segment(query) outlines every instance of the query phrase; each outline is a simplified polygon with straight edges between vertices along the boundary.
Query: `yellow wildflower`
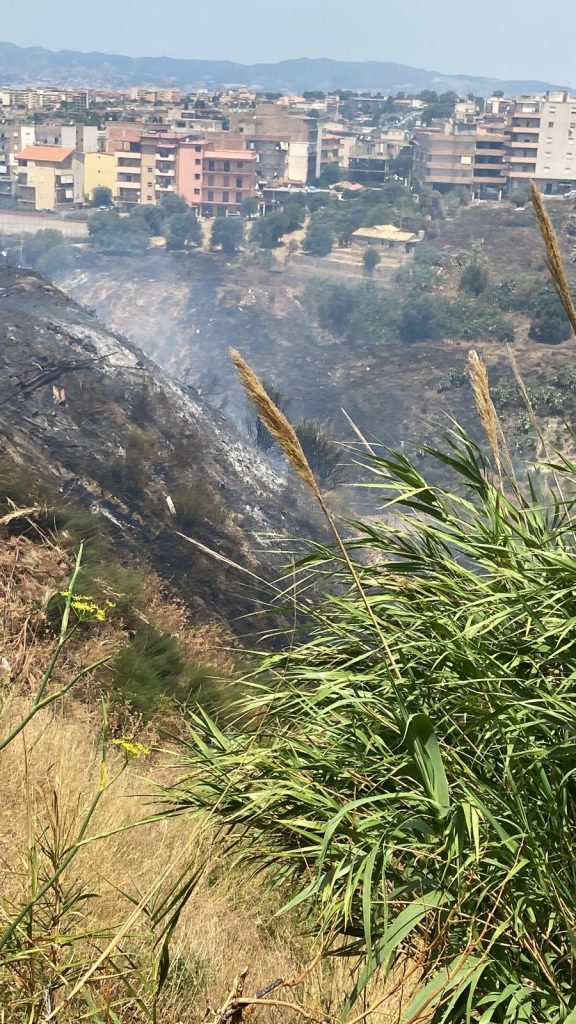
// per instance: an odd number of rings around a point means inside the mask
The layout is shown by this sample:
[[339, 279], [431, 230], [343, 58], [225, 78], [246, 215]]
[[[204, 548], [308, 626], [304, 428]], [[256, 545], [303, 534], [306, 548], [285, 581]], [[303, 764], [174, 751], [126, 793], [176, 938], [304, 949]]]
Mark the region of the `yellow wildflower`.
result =
[[115, 745], [122, 749], [128, 759], [137, 758], [149, 755], [151, 753], [151, 749], [138, 741], [135, 741], [133, 737], [123, 737], [113, 741]]

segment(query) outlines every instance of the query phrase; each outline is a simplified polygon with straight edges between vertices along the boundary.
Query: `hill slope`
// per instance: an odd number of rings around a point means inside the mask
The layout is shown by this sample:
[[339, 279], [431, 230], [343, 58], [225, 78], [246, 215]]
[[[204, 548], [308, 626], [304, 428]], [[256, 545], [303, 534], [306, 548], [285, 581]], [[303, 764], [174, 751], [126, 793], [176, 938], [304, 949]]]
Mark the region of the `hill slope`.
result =
[[341, 61], [326, 59], [295, 59], [278, 62], [247, 65], [224, 60], [204, 60], [148, 57], [134, 58], [128, 56], [65, 50], [56, 52], [40, 47], [22, 48], [3, 41], [0, 45], [0, 84], [15, 85], [28, 83], [61, 84], [84, 86], [133, 86], [137, 85], [216, 88], [228, 85], [243, 85], [263, 90], [292, 91], [345, 89], [417, 92], [424, 89], [488, 95], [496, 89], [501, 89], [510, 94], [545, 91], [551, 84], [536, 80], [504, 80], [459, 74], [446, 74], [385, 61]]
[[0, 270], [0, 418], [2, 482], [13, 474], [41, 480], [57, 498], [94, 513], [96, 527], [124, 557], [149, 566], [192, 607], [197, 600], [228, 620], [247, 611], [252, 603], [237, 574], [210, 559], [176, 535], [179, 531], [216, 550], [219, 554], [265, 574], [261, 543], [255, 534], [301, 531], [296, 494], [286, 494], [286, 483], [236, 433], [233, 426], [201, 400], [195, 390], [182, 388], [134, 346], [103, 328], [94, 317], [32, 271]]

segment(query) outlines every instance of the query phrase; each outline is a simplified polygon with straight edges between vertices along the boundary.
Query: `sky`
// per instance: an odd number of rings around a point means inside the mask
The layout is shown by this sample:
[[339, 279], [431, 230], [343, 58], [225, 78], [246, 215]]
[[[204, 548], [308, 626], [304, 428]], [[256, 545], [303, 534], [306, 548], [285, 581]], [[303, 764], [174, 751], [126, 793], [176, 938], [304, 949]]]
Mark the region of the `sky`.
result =
[[478, 5], [457, 0], [288, 0], [283, 5], [276, 0], [125, 0], [99, 0], [92, 8], [73, 0], [29, 0], [24, 4], [1, 0], [0, 38], [23, 46], [38, 45], [53, 49], [97, 50], [134, 56], [166, 56], [233, 60], [245, 63], [268, 62], [297, 57], [327, 57], [351, 60], [388, 60], [445, 73], [467, 73], [507, 79], [529, 78], [576, 86], [576, 3], [572, 0], [513, 0], [484, 0]]

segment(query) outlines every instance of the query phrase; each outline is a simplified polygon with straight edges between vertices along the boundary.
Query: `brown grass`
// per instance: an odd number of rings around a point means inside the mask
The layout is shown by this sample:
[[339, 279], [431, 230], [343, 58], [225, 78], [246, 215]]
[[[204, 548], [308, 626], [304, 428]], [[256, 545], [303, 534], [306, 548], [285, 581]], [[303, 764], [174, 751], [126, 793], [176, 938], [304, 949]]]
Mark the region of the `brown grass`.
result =
[[[208, 870], [184, 912], [172, 945], [171, 957], [176, 963], [176, 982], [167, 986], [161, 1014], [162, 1024], [200, 1019], [207, 1005], [221, 1005], [237, 972], [248, 967], [247, 995], [277, 978], [297, 976], [314, 953], [307, 943], [292, 934], [291, 922], [274, 919], [275, 908], [261, 879], [245, 877], [224, 859], [221, 847], [205, 835], [201, 849], [208, 857]], [[44, 836], [49, 825], [50, 809], [56, 801], [60, 818], [72, 834], [99, 784], [98, 719], [84, 706], [69, 698], [66, 704], [46, 709], [2, 755], [3, 798], [0, 813], [0, 886], [6, 906], [17, 906], [24, 900], [29, 882], [27, 855], [30, 835]], [[134, 906], [121, 892], [129, 893], [138, 899], [177, 858], [190, 839], [189, 820], [164, 819], [85, 846], [65, 877], [66, 886], [77, 880], [98, 896], [90, 903], [83, 929], [114, 931], [127, 919]], [[107, 833], [151, 814], [155, 784], [170, 778], [169, 757], [154, 752], [147, 760], [131, 762], [117, 784], [107, 792], [89, 829], [92, 835]], [[320, 1015], [333, 1011], [341, 1000], [347, 969], [319, 964], [297, 992], [297, 999], [317, 1007]], [[141, 915], [136, 932], [126, 944], [147, 972], [149, 968], [152, 937]], [[13, 695], [2, 718], [2, 728], [22, 713], [26, 699]], [[108, 775], [120, 764], [120, 754], [112, 754]], [[276, 1019], [274, 1008], [258, 1012], [267, 1019]]]

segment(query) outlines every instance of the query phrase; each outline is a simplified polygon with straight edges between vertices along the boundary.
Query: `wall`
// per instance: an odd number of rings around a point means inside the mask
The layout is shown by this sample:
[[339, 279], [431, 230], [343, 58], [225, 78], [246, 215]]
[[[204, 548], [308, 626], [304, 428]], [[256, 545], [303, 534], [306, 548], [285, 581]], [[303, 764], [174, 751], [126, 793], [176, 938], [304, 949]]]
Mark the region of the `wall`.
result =
[[92, 152], [85, 155], [84, 164], [84, 193], [86, 197], [91, 198], [93, 192], [96, 187], [105, 187], [110, 188], [114, 196], [117, 188], [115, 158], [113, 154], [103, 153], [94, 153]]

